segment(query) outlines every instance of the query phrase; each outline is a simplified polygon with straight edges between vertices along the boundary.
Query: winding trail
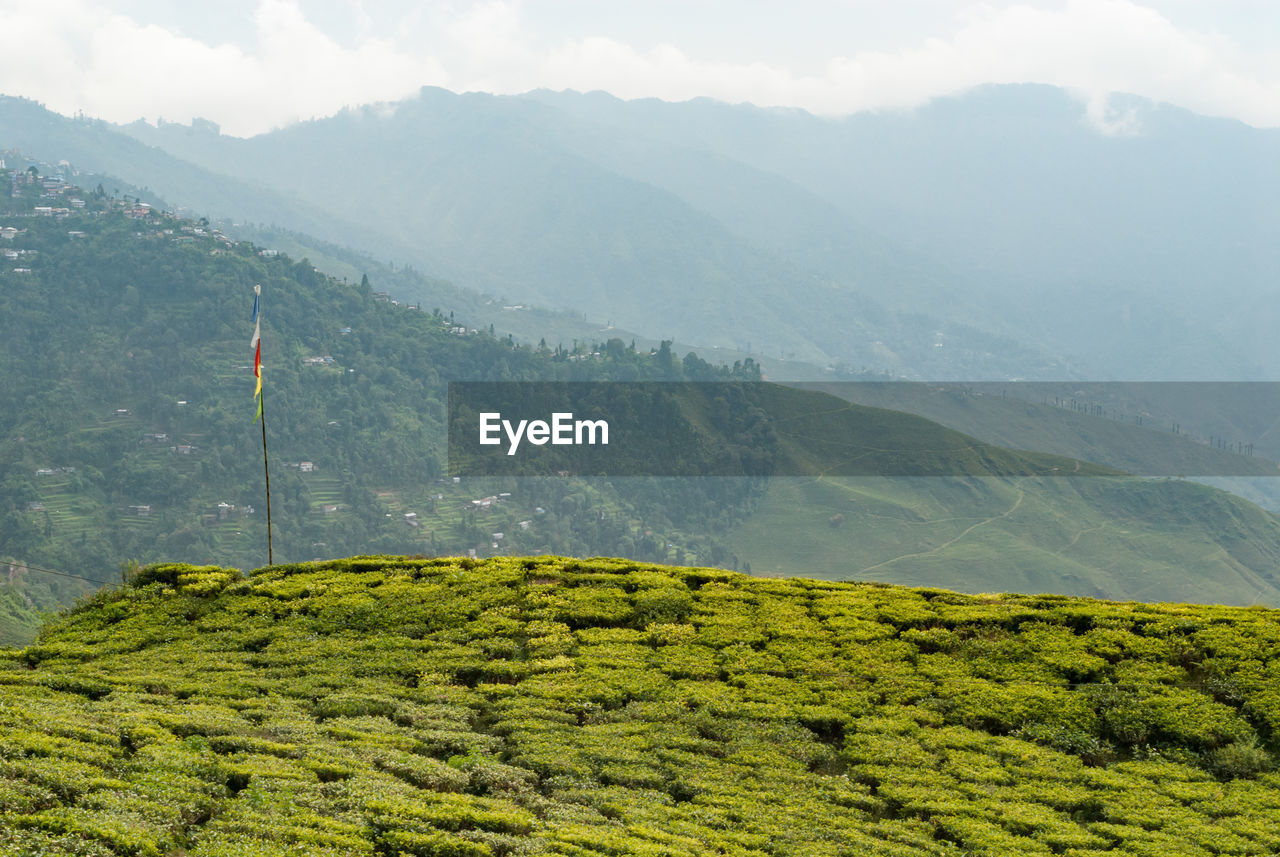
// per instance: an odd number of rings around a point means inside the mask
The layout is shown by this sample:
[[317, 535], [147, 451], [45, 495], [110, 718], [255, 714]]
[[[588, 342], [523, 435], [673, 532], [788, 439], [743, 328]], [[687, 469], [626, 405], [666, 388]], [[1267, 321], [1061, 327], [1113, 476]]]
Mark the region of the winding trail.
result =
[[1093, 532], [1103, 529], [1109, 525], [1105, 522], [1096, 526], [1078, 530], [1069, 543], [1055, 553], [1061, 554], [1076, 545], [1082, 535], [1086, 533]]
[[904, 559], [925, 556], [943, 551], [959, 541], [975, 530], [994, 521], [1007, 518], [1017, 510], [1023, 501], [1025, 494], [1022, 489], [1018, 488], [1018, 495], [1011, 507], [1004, 512], [973, 524], [949, 540], [929, 550], [906, 554], [891, 558], [862, 569], [861, 572], [871, 571]]

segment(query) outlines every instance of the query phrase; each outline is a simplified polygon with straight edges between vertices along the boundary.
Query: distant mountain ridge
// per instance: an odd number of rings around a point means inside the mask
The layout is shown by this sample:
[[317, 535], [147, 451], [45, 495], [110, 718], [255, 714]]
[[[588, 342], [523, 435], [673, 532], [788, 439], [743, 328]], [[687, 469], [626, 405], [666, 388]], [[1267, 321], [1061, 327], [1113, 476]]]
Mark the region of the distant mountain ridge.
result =
[[20, 99], [0, 99], [0, 143], [134, 181], [195, 212], [278, 226], [372, 253], [511, 301], [567, 309], [652, 337], [931, 378], [1273, 379], [1269, 338], [1280, 317], [1265, 298], [1280, 269], [1280, 250], [1271, 238], [1280, 227], [1280, 133], [1118, 95], [1110, 104], [1135, 132], [1104, 134], [1090, 124], [1084, 106], [1059, 89], [1028, 85], [985, 87], [905, 113], [867, 113], [838, 119], [714, 102], [622, 101], [602, 93], [455, 94], [432, 88], [395, 104], [355, 109], [248, 139], [221, 136], [212, 123], [117, 126], [58, 117]]
[[[241, 179], [294, 190], [308, 203], [336, 217], [355, 215], [384, 226], [383, 247], [393, 242], [420, 266], [511, 300], [571, 308], [647, 334], [705, 345], [721, 344], [782, 354], [817, 363], [858, 361], [849, 348], [861, 349], [869, 361], [878, 326], [892, 322], [891, 315], [863, 296], [839, 294], [767, 248], [760, 248], [673, 192], [610, 168], [567, 144], [577, 130], [564, 128], [561, 112], [535, 103], [430, 90], [400, 105], [389, 119], [374, 109], [348, 111], [323, 122], [295, 126], [276, 136], [235, 141], [172, 127], [127, 126], [123, 130]], [[823, 324], [834, 314], [839, 326]]]
[[[386, 111], [352, 111], [333, 118], [340, 142], [307, 139], [316, 124], [293, 127], [284, 138], [241, 140], [217, 136], [208, 125], [118, 128], [165, 146], [187, 160], [131, 143], [103, 122], [64, 119], [18, 99], [0, 99], [0, 138], [55, 162], [67, 155], [81, 168], [119, 176], [195, 213], [274, 224], [413, 264], [421, 270], [518, 303], [540, 303], [571, 309], [657, 339], [672, 338], [700, 347], [729, 346], [754, 354], [915, 374], [1007, 375], [999, 363], [1012, 361], [1028, 372], [1062, 375], [1063, 368], [1037, 349], [954, 320], [926, 317], [916, 305], [896, 310], [801, 265], [672, 192], [593, 160], [565, 144], [576, 136], [560, 112], [529, 102], [508, 118], [510, 100], [427, 92], [386, 119]], [[900, 285], [917, 274], [896, 276], [893, 258], [878, 252], [876, 264]], [[946, 352], [937, 350], [939, 332], [949, 336]], [[409, 130], [382, 124], [394, 120], [411, 124]], [[818, 221], [830, 207], [818, 204]], [[350, 170], [353, 160], [369, 168]]]
[[[1280, 223], [1280, 131], [1256, 129], [1132, 97], [1114, 96], [1111, 105], [1137, 132], [1106, 135], [1089, 123], [1085, 106], [1057, 88], [1027, 85], [985, 87], [905, 113], [866, 113], [838, 119], [714, 102], [621, 101], [608, 95], [539, 92], [503, 97], [429, 89], [394, 105], [355, 109], [243, 141], [181, 126], [127, 126], [121, 130], [212, 169], [296, 194], [335, 217], [355, 206], [416, 249], [414, 258], [466, 283], [597, 313], [642, 333], [779, 352], [926, 377], [1087, 377], [1095, 379], [1272, 379], [1268, 332], [1279, 320], [1264, 297], [1280, 266], [1274, 235]], [[336, 192], [344, 175], [337, 164], [357, 165], [383, 180], [368, 197]]]

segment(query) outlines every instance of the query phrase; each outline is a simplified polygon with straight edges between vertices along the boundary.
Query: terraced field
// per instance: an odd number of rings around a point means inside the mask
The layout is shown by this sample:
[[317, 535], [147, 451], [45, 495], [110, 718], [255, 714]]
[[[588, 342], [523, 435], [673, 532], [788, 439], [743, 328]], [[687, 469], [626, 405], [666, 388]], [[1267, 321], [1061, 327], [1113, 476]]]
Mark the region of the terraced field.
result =
[[721, 570], [543, 558], [471, 560], [370, 557], [263, 569], [248, 576], [214, 567], [156, 566], [47, 625], [35, 646], [0, 651], [0, 847], [5, 853], [214, 857], [234, 855], [674, 855], [1068, 855], [1265, 855], [1280, 851], [1280, 775], [1274, 772], [1280, 716], [1280, 614], [1273, 610], [1131, 603], [1010, 595], [970, 596], [934, 589], [748, 577]]

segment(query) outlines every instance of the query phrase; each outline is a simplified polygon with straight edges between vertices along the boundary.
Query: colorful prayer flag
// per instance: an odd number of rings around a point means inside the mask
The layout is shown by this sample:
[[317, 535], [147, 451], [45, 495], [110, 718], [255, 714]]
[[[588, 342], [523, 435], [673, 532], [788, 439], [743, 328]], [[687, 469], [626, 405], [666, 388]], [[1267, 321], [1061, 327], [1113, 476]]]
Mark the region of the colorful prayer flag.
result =
[[256, 381], [254, 396], [256, 404], [254, 422], [261, 418], [263, 405], [262, 400], [262, 393], [263, 385], [261, 371], [261, 345], [259, 307], [259, 297], [262, 289], [259, 284], [254, 286], [254, 296], [253, 318], [255, 329], [250, 343], [255, 352], [254, 361], [254, 373]]

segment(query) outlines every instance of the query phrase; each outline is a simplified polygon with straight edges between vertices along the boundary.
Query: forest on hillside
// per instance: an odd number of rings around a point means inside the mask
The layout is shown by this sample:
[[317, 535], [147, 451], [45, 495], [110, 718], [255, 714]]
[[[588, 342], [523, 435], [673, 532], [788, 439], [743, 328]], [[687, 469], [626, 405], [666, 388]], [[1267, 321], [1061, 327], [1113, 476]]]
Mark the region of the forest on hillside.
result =
[[[10, 405], [0, 412], [0, 556], [109, 581], [122, 561], [174, 557], [255, 566], [266, 561], [261, 439], [253, 415], [249, 316], [255, 283], [262, 286], [265, 401], [271, 452], [275, 549], [282, 558], [300, 559], [372, 550], [430, 553], [488, 551], [498, 531], [505, 551], [627, 555], [652, 559], [694, 557], [718, 564], [731, 558], [712, 536], [743, 514], [756, 487], [730, 480], [631, 481], [621, 488], [607, 482], [527, 481], [515, 492], [510, 482], [449, 479], [446, 470], [446, 389], [448, 381], [759, 379], [753, 363], [717, 368], [691, 354], [678, 358], [668, 345], [643, 353], [618, 339], [530, 346], [469, 327], [446, 307], [405, 306], [366, 281], [345, 283], [323, 275], [309, 263], [229, 239], [206, 222], [180, 219], [134, 200], [47, 181], [35, 172], [9, 171], [0, 180], [14, 191], [0, 200], [0, 226], [12, 230], [1, 244], [18, 259], [0, 270], [0, 397]], [[506, 501], [479, 515], [471, 501], [501, 495]]]

